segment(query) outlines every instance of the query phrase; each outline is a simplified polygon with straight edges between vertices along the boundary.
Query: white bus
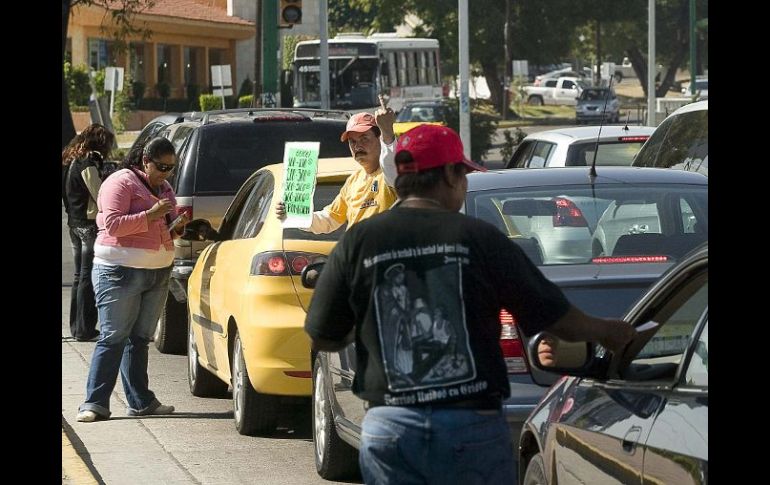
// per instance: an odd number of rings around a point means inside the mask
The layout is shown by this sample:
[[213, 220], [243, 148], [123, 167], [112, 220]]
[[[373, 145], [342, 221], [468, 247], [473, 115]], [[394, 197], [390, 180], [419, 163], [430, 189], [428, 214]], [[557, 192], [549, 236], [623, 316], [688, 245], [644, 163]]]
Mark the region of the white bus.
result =
[[[406, 100], [426, 100], [446, 96], [446, 89], [441, 86], [439, 55], [439, 44], [437, 39], [399, 37], [394, 33], [376, 33], [368, 37], [358, 33], [340, 34], [328, 41], [330, 81], [330, 109], [366, 109], [378, 106], [377, 94], [384, 94], [394, 112], [400, 110]], [[293, 107], [320, 108], [320, 40], [298, 42], [295, 51], [293, 65]]]

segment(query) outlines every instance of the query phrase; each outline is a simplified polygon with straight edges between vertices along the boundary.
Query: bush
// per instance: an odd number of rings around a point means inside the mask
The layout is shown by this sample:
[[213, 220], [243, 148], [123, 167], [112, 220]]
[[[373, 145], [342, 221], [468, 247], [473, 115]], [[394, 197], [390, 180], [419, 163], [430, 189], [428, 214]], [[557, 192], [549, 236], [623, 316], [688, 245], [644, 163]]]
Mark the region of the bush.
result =
[[222, 107], [221, 97], [210, 94], [203, 94], [199, 96], [199, 102], [201, 111], [205, 111], [218, 110]]
[[68, 99], [70, 106], [87, 106], [91, 92], [88, 76], [88, 68], [82, 65], [73, 67], [70, 62], [65, 62], [64, 67], [64, 73]]
[[515, 149], [527, 135], [524, 131], [517, 127], [516, 127], [512, 135], [510, 130], [503, 131], [503, 133], [505, 140], [501, 149], [501, 154], [504, 165], [510, 160]]
[[240, 98], [249, 95], [253, 95], [253, 83], [248, 76], [246, 77], [242, 83], [238, 92], [239, 106], [240, 104]]
[[[471, 159], [479, 162], [491, 147], [491, 141], [498, 124], [499, 116], [494, 109], [489, 103], [479, 102], [472, 101], [471, 102], [470, 124], [471, 136]], [[457, 99], [449, 99], [448, 104], [452, 108], [448, 110], [447, 121], [449, 126], [459, 133], [459, 103]]]
[[254, 97], [253, 95], [244, 95], [246, 96], [241, 96], [238, 101], [238, 107], [241, 108], [247, 108], [252, 107], [253, 103]]

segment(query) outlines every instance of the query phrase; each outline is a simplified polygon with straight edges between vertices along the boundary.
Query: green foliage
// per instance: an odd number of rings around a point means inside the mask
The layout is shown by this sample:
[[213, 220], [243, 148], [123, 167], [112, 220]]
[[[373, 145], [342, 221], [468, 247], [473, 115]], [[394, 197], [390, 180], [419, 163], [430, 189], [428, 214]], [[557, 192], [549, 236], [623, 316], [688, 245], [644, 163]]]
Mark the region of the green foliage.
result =
[[163, 81], [156, 84], [155, 88], [157, 93], [160, 98], [166, 99], [170, 97], [171, 89], [171, 85], [168, 83]]
[[[481, 160], [491, 147], [491, 141], [497, 126], [497, 122], [499, 117], [492, 107], [488, 103], [480, 102], [472, 102], [471, 107], [470, 119], [471, 139], [471, 159], [475, 161]], [[447, 116], [447, 124], [452, 128], [459, 133], [459, 120], [458, 99], [451, 99], [447, 102], [450, 106]]]
[[133, 107], [131, 101], [131, 97], [129, 96], [130, 84], [124, 81], [124, 89], [116, 93], [114, 101], [112, 121], [116, 134], [125, 131]]
[[73, 66], [68, 62], [64, 62], [64, 75], [67, 88], [67, 94], [69, 102], [71, 106], [87, 106], [91, 91], [88, 79], [88, 68], [85, 66]]
[[141, 103], [146, 91], [146, 83], [139, 81], [133, 81], [131, 84], [131, 99], [136, 109], [140, 108]]
[[101, 69], [94, 72], [93, 79], [96, 91], [98, 96], [101, 97], [105, 96], [104, 84], [105, 80], [106, 73], [105, 69]]
[[199, 102], [201, 110], [202, 111], [220, 110], [222, 106], [220, 97], [215, 95], [209, 94], [203, 94], [199, 96]]
[[253, 106], [253, 104], [254, 96], [251, 94], [239, 97], [238, 102], [238, 107], [241, 108], [248, 108]]
[[511, 130], [504, 130], [503, 135], [505, 140], [501, 149], [501, 155], [504, 165], [511, 158], [516, 146], [518, 146], [527, 135], [524, 131], [517, 127], [516, 127], [512, 135]]
[[367, 34], [374, 32], [392, 31], [395, 24], [389, 25], [385, 25], [377, 21], [380, 8], [380, 2], [368, 0], [337, 0], [339, 1], [329, 2], [328, 8], [329, 28], [329, 34], [331, 38], [338, 33], [343, 32], [360, 32]]
[[302, 41], [316, 39], [319, 37], [306, 35], [288, 35], [284, 37], [282, 55], [282, 70], [287, 70], [291, 69], [295, 49], [297, 44]]

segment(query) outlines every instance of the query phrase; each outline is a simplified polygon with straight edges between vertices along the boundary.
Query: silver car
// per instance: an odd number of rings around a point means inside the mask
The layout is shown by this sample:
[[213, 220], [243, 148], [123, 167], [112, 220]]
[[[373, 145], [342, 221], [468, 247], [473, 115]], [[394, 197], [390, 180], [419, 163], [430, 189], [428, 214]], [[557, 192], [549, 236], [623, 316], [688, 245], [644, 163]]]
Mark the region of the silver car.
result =
[[620, 103], [614, 90], [610, 88], [598, 87], [585, 88], [577, 99], [576, 110], [576, 118], [577, 124], [593, 122], [601, 122], [618, 123], [620, 120]]
[[590, 166], [596, 154], [596, 166], [630, 166], [638, 151], [655, 130], [655, 127], [613, 125], [601, 127], [601, 134], [598, 126], [565, 128], [542, 131], [528, 135], [517, 147], [505, 168], [530, 168], [584, 166]]

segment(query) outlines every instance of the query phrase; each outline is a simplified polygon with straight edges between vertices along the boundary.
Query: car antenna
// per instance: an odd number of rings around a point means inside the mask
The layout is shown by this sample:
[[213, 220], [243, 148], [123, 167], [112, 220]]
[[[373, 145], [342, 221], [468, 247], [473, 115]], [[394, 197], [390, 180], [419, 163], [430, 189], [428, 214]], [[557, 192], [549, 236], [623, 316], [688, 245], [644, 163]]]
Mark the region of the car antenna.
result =
[[630, 111], [631, 110], [627, 111], [627, 117], [625, 125], [622, 129], [625, 131], [629, 131], [630, 129], [628, 125], [630, 120]]
[[604, 121], [607, 106], [608, 98], [611, 92], [612, 87], [612, 83], [614, 76], [610, 76], [609, 81], [607, 92], [605, 96], [604, 104], [602, 112], [602, 118], [601, 118], [595, 146], [591, 168], [589, 173], [589, 177], [591, 182], [593, 188], [593, 183], [597, 175], [595, 166], [598, 153], [598, 149], [600, 140], [600, 136]]

